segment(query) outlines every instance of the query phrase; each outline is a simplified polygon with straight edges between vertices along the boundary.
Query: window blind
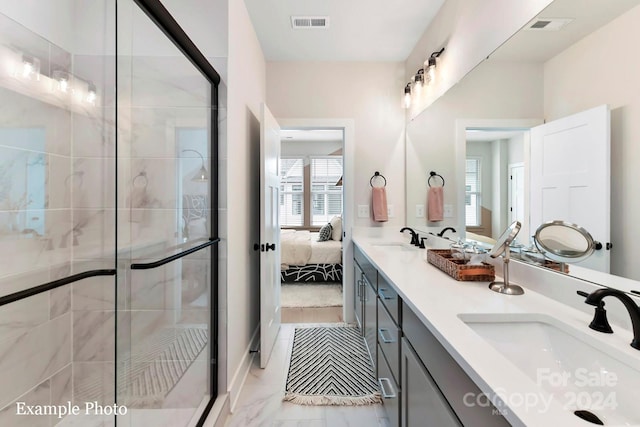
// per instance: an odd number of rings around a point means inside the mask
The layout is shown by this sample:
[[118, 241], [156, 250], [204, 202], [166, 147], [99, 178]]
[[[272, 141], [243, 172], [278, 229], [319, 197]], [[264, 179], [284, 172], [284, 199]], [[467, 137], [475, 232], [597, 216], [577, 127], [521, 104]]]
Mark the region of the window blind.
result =
[[481, 226], [481, 158], [466, 158], [465, 179], [465, 222], [466, 226]]
[[303, 174], [304, 166], [304, 162], [302, 158], [282, 158], [280, 176], [281, 180], [280, 187], [280, 205], [279, 214], [281, 226], [300, 226], [304, 225], [304, 178]]
[[333, 216], [342, 214], [342, 186], [335, 185], [343, 174], [343, 161], [342, 156], [328, 156], [324, 157], [311, 157], [310, 161], [311, 169], [311, 202], [312, 212], [311, 225], [318, 226], [326, 224]]

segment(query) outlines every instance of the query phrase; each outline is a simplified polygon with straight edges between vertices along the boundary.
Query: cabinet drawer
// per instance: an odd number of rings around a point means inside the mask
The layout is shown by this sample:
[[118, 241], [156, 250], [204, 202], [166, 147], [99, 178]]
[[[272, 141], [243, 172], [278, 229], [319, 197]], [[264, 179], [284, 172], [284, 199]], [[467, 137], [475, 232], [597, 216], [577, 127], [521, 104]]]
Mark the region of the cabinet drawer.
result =
[[377, 316], [378, 320], [377, 335], [378, 344], [387, 361], [392, 374], [397, 383], [400, 383], [399, 369], [400, 361], [399, 357], [400, 343], [400, 330], [383, 305], [379, 301], [377, 307]]
[[383, 276], [379, 274], [378, 277], [378, 285], [377, 292], [380, 299], [388, 311], [392, 318], [394, 322], [398, 325], [400, 325], [400, 307], [401, 307], [399, 295], [397, 293], [391, 285]]
[[483, 406], [472, 406], [464, 404], [466, 394], [471, 393], [476, 396], [480, 395], [481, 391], [423, 323], [407, 306], [403, 304], [402, 330], [405, 337], [414, 349], [415, 353], [431, 376], [463, 425], [478, 427], [498, 427], [511, 425], [495, 409], [493, 405]]
[[373, 286], [374, 290], [377, 290], [377, 270], [373, 265], [365, 256], [361, 249], [356, 245], [354, 245], [354, 258], [367, 278], [370, 284]]
[[380, 347], [378, 347], [378, 366], [377, 370], [378, 374], [378, 380], [382, 395], [384, 408], [386, 412], [391, 427], [400, 427], [400, 395], [401, 391], [393, 377], [387, 363], [382, 354]]

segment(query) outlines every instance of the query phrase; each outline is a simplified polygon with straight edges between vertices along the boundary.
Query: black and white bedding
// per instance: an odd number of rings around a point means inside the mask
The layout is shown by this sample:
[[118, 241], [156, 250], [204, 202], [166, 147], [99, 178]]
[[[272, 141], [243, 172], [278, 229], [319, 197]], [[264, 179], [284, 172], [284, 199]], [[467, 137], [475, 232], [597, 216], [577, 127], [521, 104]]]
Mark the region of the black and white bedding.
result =
[[281, 230], [281, 282], [342, 282], [342, 242], [333, 240], [318, 242], [318, 233], [301, 230]]

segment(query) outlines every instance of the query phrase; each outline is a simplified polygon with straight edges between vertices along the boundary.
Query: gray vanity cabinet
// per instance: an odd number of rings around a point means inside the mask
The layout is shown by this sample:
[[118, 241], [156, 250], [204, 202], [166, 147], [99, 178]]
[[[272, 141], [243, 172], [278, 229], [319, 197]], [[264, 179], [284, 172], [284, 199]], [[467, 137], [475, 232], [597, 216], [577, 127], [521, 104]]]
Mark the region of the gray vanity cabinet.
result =
[[356, 246], [354, 249], [354, 270], [355, 276], [354, 280], [355, 292], [354, 304], [356, 321], [362, 332], [366, 342], [372, 362], [375, 368], [377, 359], [376, 354], [376, 342], [377, 315], [376, 311], [377, 303], [377, 270], [364, 256], [361, 250]]
[[381, 389], [385, 409], [391, 427], [446, 427], [453, 426], [498, 427], [510, 425], [492, 405], [484, 406], [469, 404], [469, 397], [480, 396], [481, 391], [407, 304], [403, 302], [394, 285], [388, 281], [364, 255], [356, 245], [354, 249], [356, 299], [355, 304], [356, 318], [365, 338]]
[[364, 275], [359, 265], [354, 261], [354, 296], [355, 294], [354, 303], [354, 311], [355, 315], [356, 323], [358, 327], [362, 332], [364, 325], [363, 326], [364, 315], [363, 291], [364, 279]]
[[440, 392], [432, 377], [426, 369], [407, 340], [403, 338], [401, 353], [401, 365], [403, 392], [401, 398], [402, 427], [458, 427], [462, 425], [444, 397]]
[[365, 340], [375, 369], [377, 363], [376, 354], [376, 338], [377, 316], [376, 312], [377, 308], [377, 294], [375, 285], [370, 282], [366, 275], [364, 277], [363, 293], [364, 315], [364, 324], [363, 329]]

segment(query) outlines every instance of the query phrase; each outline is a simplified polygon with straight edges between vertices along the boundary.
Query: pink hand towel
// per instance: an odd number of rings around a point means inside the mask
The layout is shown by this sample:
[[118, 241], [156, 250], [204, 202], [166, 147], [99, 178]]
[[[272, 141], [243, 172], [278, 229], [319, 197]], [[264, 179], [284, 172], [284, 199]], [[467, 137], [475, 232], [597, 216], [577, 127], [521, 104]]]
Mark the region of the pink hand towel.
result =
[[386, 192], [385, 187], [372, 187], [372, 203], [373, 217], [374, 221], [379, 222], [384, 222], [388, 221]]
[[428, 213], [428, 221], [432, 222], [439, 221], [443, 221], [443, 187], [430, 187], [428, 191], [427, 199]]

